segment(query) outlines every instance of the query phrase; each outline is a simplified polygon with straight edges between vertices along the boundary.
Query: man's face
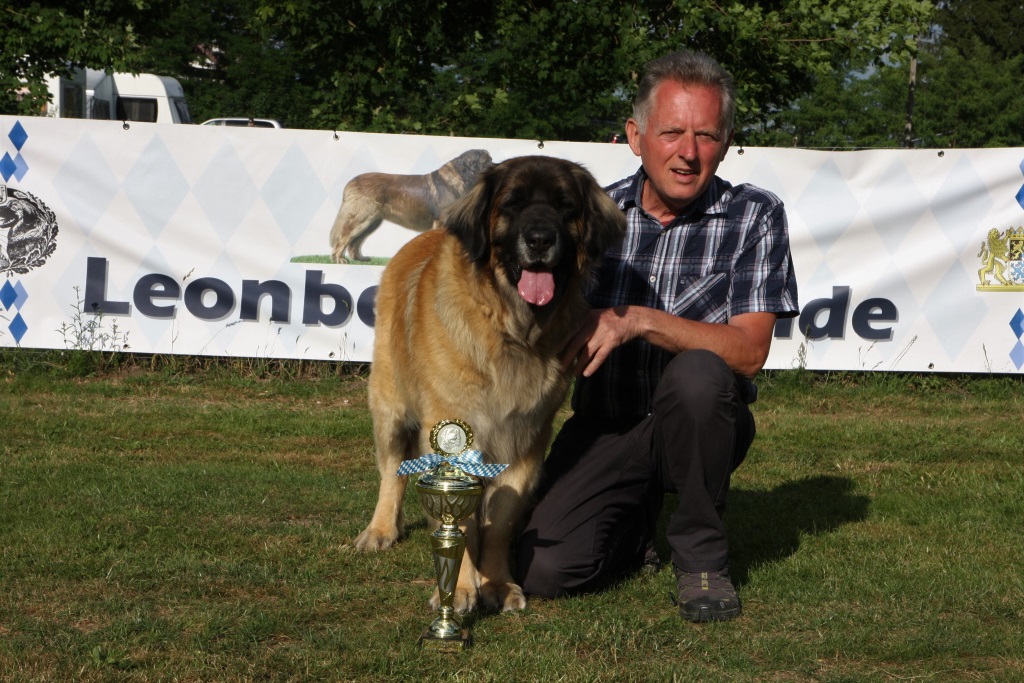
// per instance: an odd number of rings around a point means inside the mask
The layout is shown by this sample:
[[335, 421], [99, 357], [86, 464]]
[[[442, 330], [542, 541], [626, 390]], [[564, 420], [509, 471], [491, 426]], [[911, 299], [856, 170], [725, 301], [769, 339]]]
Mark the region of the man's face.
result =
[[732, 132], [721, 130], [721, 101], [719, 91], [713, 87], [700, 85], [683, 85], [667, 79], [655, 89], [650, 115], [645, 130], [640, 130], [634, 118], [627, 121], [626, 130], [630, 147], [641, 159], [649, 180], [645, 185], [643, 193], [643, 207], [658, 219], [666, 220], [677, 215], [702, 194], [709, 185], [732, 140]]

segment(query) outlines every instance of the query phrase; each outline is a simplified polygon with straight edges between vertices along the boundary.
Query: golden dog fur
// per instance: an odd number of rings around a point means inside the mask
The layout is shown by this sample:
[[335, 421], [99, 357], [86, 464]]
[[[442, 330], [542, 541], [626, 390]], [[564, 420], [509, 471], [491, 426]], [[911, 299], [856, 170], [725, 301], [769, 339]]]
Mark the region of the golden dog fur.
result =
[[356, 176], [345, 186], [342, 203], [330, 233], [333, 261], [337, 263], [369, 260], [361, 252], [363, 242], [385, 220], [410, 229], [422, 232], [431, 228], [445, 207], [451, 204], [468, 190], [481, 172], [491, 165], [491, 158], [487, 151], [478, 149], [465, 152], [430, 173], [422, 175], [403, 175], [380, 173], [368, 173]]
[[[396, 475], [400, 462], [430, 452], [428, 437], [432, 425], [445, 418], [459, 418], [470, 425], [486, 462], [510, 464], [502, 474], [484, 482], [485, 488], [478, 515], [466, 521], [467, 547], [455, 597], [455, 610], [466, 613], [481, 599], [487, 607], [504, 611], [524, 608], [527, 600], [511, 575], [510, 547], [538, 478], [551, 435], [553, 420], [565, 397], [571, 379], [558, 354], [578, 328], [587, 309], [583, 295], [602, 252], [625, 233], [625, 216], [583, 167], [554, 157], [517, 157], [487, 170], [468, 194], [445, 213], [442, 228], [419, 235], [402, 248], [385, 269], [378, 291], [374, 354], [368, 390], [381, 480], [379, 498], [370, 524], [354, 541], [359, 550], [379, 550], [393, 545], [403, 532], [401, 507], [409, 477]], [[554, 297], [544, 304], [529, 303], [522, 293], [527, 271], [554, 282]]]

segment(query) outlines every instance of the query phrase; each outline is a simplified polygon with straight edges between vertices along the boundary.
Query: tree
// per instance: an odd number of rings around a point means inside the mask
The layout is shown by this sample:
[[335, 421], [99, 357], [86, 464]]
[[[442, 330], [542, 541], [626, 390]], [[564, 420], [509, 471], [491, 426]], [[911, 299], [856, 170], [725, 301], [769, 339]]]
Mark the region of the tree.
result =
[[[922, 147], [983, 147], [1024, 145], [1024, 92], [1017, 82], [1024, 66], [1020, 13], [1004, 15], [1014, 3], [1001, 0], [944, 3], [936, 16], [942, 23], [925, 32], [919, 46], [913, 122], [914, 145]], [[793, 107], [779, 112], [768, 125], [754, 130], [747, 138], [754, 144], [796, 144], [809, 147], [901, 147], [908, 94], [908, 61], [888, 60], [870, 69], [849, 64], [840, 74], [819, 76], [811, 93], [796, 100]], [[976, 33], [964, 33], [962, 26], [974, 26]]]
[[948, 0], [940, 3], [936, 18], [942, 29], [942, 39], [944, 44], [955, 48], [963, 54], [974, 49], [973, 44], [977, 41], [988, 47], [997, 60], [1007, 60], [1024, 53], [1024, 3], [1020, 0]]
[[296, 6], [265, 2], [257, 11], [257, 19], [285, 42], [305, 41], [299, 49], [308, 67], [303, 73], [315, 85], [320, 101], [314, 115], [323, 124], [354, 129], [585, 140], [600, 139], [606, 131], [618, 128], [627, 116], [641, 63], [675, 48], [686, 47], [708, 51], [734, 72], [740, 85], [740, 115], [743, 122], [765, 121], [811, 87], [815, 75], [829, 73], [852, 54], [868, 62], [886, 52], [901, 54], [913, 46], [914, 27], [933, 10], [925, 0], [777, 0], [755, 5], [722, 5], [712, 0], [635, 0], [627, 5], [609, 0], [541, 0], [480, 3], [452, 0], [440, 3], [386, 1]]
[[520, 3], [501, 3], [469, 43], [454, 58], [453, 67], [438, 73], [438, 90], [452, 106], [441, 115], [448, 132], [475, 135], [492, 135], [514, 138], [585, 140], [603, 139], [610, 131], [621, 129], [628, 112], [628, 103], [623, 86], [629, 74], [622, 64], [629, 64], [630, 46], [620, 17], [621, 3], [610, 0], [594, 0], [584, 3], [562, 1], [527, 5]]
[[177, 75], [183, 84], [195, 121], [226, 116], [235, 116], [278, 119], [288, 127], [307, 128], [314, 127], [311, 111], [313, 107], [313, 93], [311, 87], [297, 77], [302, 71], [302, 55], [289, 43], [284, 42], [253, 20], [256, 4], [250, 0], [192, 0], [188, 4], [173, 3], [169, 15], [160, 25], [167, 27], [165, 34], [154, 37], [149, 50], [147, 68], [155, 72]]
[[[758, 3], [723, 4], [715, 0], [539, 0], [350, 0], [346, 2], [278, 0], [91, 0], [72, 16], [51, 3], [35, 0], [20, 16], [17, 42], [6, 36], [0, 72], [35, 82], [64, 63], [162, 73], [180, 77], [197, 118], [226, 115], [259, 115], [282, 119], [292, 126], [373, 131], [578, 140], [600, 140], [628, 117], [640, 67], [648, 59], [682, 47], [708, 51], [733, 72], [739, 85], [739, 120], [743, 127], [769, 128], [772, 121], [819, 80], [846, 63], [868, 64], [887, 54], [898, 56], [913, 50], [916, 28], [933, 9], [928, 0], [764, 0]], [[104, 36], [106, 48], [79, 45], [74, 30], [84, 27], [91, 43]], [[28, 55], [45, 66], [32, 72], [9, 55]]]
[[107, 68], [122, 71], [137, 70], [140, 42], [131, 18], [138, 12], [138, 3], [130, 0], [109, 0], [70, 7], [68, 3], [36, 0], [13, 6], [3, 6], [0, 16], [4, 28], [0, 32], [0, 114], [34, 114], [44, 110], [47, 100], [46, 75], [67, 75], [73, 67]]
[[776, 116], [761, 127], [747, 130], [745, 140], [750, 144], [762, 146], [789, 146], [809, 148], [837, 149], [899, 147], [902, 143], [907, 93], [906, 71], [892, 64], [861, 71], [848, 66], [834, 73], [819, 77], [810, 93], [797, 99], [791, 107], [778, 112]]
[[678, 0], [663, 12], [653, 15], [651, 25], [656, 26], [665, 43], [658, 52], [675, 43], [705, 51], [717, 57], [735, 75], [738, 85], [740, 130], [768, 130], [777, 116], [818, 83], [834, 77], [846, 68], [865, 69], [882, 65], [885, 59], [903, 59], [916, 51], [917, 27], [927, 22], [934, 9], [928, 0], [769, 0], [765, 2], [723, 4], [713, 1], [690, 2]]
[[1024, 146], [1024, 92], [1019, 85], [1020, 74], [1024, 72], [1024, 53], [1000, 60], [998, 48], [987, 44], [978, 36], [942, 46], [935, 54], [925, 55], [919, 69], [920, 83], [915, 111], [915, 134], [925, 147], [1001, 147]]

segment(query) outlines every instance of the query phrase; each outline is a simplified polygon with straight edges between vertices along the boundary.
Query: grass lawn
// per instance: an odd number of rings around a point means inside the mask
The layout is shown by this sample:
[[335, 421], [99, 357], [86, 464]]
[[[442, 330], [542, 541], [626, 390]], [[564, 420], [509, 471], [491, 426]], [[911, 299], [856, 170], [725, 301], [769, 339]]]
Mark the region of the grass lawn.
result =
[[82, 365], [7, 349], [0, 361], [0, 681], [1024, 681], [1024, 424], [1024, 382], [1017, 378], [781, 373], [762, 376], [755, 446], [734, 479], [727, 520], [744, 615], [730, 624], [692, 625], [679, 619], [671, 602], [672, 569], [637, 577], [599, 594], [553, 601], [534, 599], [523, 613], [470, 615], [475, 647], [457, 655], [420, 651], [415, 640], [433, 616], [426, 604], [434, 582], [426, 526], [412, 491], [407, 497], [408, 538], [391, 551], [362, 555], [349, 544], [369, 519], [377, 488], [364, 375], [343, 366], [211, 363], [208, 368], [152, 362], [113, 363], [101, 373], [81, 372]]

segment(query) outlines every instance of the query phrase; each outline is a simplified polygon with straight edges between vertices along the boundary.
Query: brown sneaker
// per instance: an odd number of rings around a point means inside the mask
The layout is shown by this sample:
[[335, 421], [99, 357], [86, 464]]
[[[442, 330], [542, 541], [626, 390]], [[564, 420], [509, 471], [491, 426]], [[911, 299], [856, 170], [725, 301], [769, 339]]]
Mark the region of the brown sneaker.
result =
[[693, 622], [727, 621], [738, 617], [742, 610], [741, 602], [731, 581], [728, 566], [720, 570], [690, 573], [675, 568], [677, 583], [679, 612], [683, 619]]

